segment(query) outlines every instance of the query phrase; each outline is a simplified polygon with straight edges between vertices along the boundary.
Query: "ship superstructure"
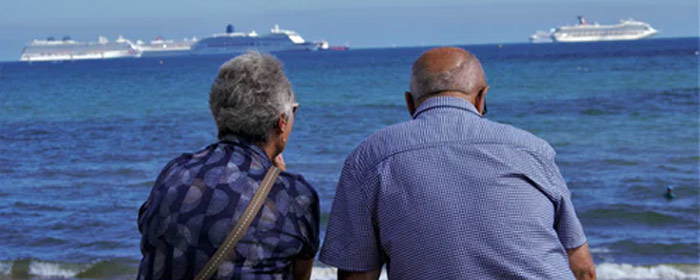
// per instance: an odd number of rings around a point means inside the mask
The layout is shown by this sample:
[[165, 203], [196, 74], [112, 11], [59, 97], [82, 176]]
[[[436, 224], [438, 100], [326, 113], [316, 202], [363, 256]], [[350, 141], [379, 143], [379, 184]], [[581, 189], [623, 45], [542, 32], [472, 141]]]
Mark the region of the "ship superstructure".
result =
[[228, 25], [225, 33], [215, 35], [200, 40], [192, 46], [191, 53], [195, 55], [226, 54], [232, 54], [245, 52], [249, 50], [253, 50], [270, 53], [288, 51], [318, 50], [322, 43], [305, 41], [299, 34], [293, 31], [281, 29], [276, 25], [272, 28], [268, 34], [260, 35], [253, 31], [248, 33], [236, 32], [232, 25]]
[[110, 41], [105, 37], [99, 37], [98, 42], [80, 42], [70, 39], [70, 37], [65, 37], [61, 40], [56, 40], [51, 37], [45, 40], [35, 40], [26, 46], [23, 50], [19, 61], [51, 61], [74, 60], [97, 59], [126, 58], [124, 57], [140, 57], [140, 52], [133, 45], [130, 41], [120, 36], [116, 41]]

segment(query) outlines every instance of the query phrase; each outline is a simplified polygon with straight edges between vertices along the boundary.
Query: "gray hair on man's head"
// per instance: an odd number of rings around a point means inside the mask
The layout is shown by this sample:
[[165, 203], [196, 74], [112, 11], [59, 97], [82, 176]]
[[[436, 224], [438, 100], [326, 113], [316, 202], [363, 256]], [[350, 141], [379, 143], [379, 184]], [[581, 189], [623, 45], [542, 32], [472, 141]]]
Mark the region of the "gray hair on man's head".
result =
[[211, 87], [209, 102], [210, 108], [218, 128], [219, 137], [229, 134], [233, 134], [253, 143], [266, 142], [277, 126], [279, 117], [282, 112], [287, 119], [292, 113], [292, 104], [296, 101], [288, 80], [284, 73], [282, 63], [277, 59], [270, 55], [251, 51], [229, 60], [220, 67], [218, 75]]
[[441, 91], [460, 91], [469, 94], [475, 93], [486, 86], [485, 76], [479, 60], [470, 53], [460, 48], [448, 47], [430, 49], [420, 56], [413, 65], [410, 86], [410, 90], [412, 95], [415, 100]]

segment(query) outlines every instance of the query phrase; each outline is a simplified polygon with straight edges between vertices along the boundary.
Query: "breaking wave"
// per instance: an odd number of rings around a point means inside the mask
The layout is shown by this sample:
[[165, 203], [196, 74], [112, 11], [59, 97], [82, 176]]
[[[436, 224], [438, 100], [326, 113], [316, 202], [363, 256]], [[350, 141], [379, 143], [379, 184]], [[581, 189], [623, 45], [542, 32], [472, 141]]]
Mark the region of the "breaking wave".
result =
[[628, 264], [603, 263], [597, 266], [597, 274], [599, 279], [643, 279], [647, 280], [656, 279], [700, 279], [700, 264], [665, 264], [650, 266], [635, 266]]
[[[5, 279], [86, 279], [134, 279], [137, 272], [137, 260], [117, 259], [87, 263], [65, 263], [22, 259], [24, 260], [6, 261], [0, 262], [0, 278]], [[608, 263], [602, 263], [597, 266], [598, 279], [606, 280], [637, 279], [653, 280], [658, 279], [700, 279], [700, 264], [664, 264], [645, 266], [640, 266], [628, 264]], [[329, 280], [336, 279], [336, 268], [323, 266], [316, 266], [313, 270], [311, 280]], [[381, 280], [387, 280], [386, 270], [380, 276]]]

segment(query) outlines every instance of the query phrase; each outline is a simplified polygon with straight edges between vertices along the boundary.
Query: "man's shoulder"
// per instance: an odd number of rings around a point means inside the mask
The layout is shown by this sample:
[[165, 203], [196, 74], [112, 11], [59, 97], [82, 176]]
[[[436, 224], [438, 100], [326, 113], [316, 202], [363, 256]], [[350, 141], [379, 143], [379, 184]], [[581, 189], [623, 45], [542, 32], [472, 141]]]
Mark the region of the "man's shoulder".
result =
[[411, 141], [416, 139], [410, 138], [410, 134], [412, 127], [411, 121], [407, 121], [394, 124], [376, 131], [363, 140], [349, 155], [346, 163], [354, 164], [358, 167], [366, 167], [396, 152], [404, 147], [409, 146]]
[[[371, 166], [396, 153], [423, 145], [432, 145], [452, 142], [468, 147], [468, 145], [499, 145], [517, 149], [538, 155], [547, 158], [554, 158], [555, 152], [550, 144], [532, 133], [514, 126], [490, 120], [484, 118], [466, 127], [452, 128], [448, 127], [441, 130], [428, 131], [428, 127], [416, 120], [411, 120], [399, 123], [386, 127], [375, 132], [362, 141], [348, 157], [349, 161], [361, 168]], [[441, 133], [450, 135], [446, 137], [433, 135]]]
[[532, 152], [548, 158], [553, 158], [555, 155], [555, 151], [549, 143], [543, 139], [526, 130], [519, 128], [509, 124], [501, 123], [495, 121], [484, 119], [486, 124], [484, 130], [489, 132], [494, 140], [504, 145], [509, 145], [525, 151]]
[[406, 145], [408, 141], [399, 141], [405, 138], [415, 127], [413, 120], [409, 120], [403, 122], [397, 123], [378, 130], [371, 134], [358, 145], [358, 149], [376, 149], [379, 151], [388, 151], [394, 148]]

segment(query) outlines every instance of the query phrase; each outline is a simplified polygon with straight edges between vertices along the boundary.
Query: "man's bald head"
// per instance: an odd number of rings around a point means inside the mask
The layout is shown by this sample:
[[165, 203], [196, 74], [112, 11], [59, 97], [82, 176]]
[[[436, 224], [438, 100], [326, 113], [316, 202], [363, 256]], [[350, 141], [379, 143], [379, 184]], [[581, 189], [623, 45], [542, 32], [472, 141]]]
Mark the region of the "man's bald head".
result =
[[432, 49], [422, 54], [413, 64], [410, 86], [410, 90], [413, 97], [416, 100], [427, 95], [441, 91], [457, 91], [470, 94], [475, 93], [486, 86], [486, 82], [484, 72], [478, 59], [468, 52], [460, 48], [448, 47], [441, 47]]

